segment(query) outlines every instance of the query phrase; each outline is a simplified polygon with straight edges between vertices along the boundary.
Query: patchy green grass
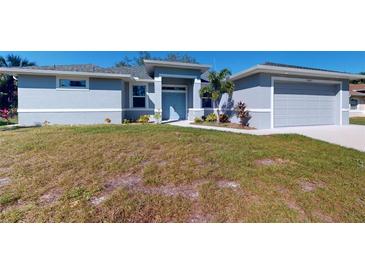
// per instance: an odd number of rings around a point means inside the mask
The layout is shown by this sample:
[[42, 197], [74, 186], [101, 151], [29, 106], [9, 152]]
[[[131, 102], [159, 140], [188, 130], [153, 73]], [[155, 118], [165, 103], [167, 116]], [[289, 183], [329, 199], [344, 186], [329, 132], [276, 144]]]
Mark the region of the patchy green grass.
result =
[[295, 135], [255, 136], [188, 128], [181, 128], [168, 125], [105, 125], [99, 126], [61, 127], [51, 126], [36, 128], [25, 128], [0, 132], [0, 222], [6, 222], [365, 222], [365, 153]]
[[350, 124], [365, 125], [365, 117], [351, 117], [350, 120]]
[[16, 116], [11, 118], [10, 117], [9, 122], [1, 118], [0, 119], [0, 126], [15, 124], [17, 123], [17, 118]]

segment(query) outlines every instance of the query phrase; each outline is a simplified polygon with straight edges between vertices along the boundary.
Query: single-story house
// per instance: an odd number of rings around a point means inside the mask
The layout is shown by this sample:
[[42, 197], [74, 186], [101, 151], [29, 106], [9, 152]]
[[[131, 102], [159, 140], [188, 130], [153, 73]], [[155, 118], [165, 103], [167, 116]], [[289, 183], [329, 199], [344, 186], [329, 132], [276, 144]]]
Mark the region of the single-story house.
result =
[[365, 84], [350, 84], [350, 117], [363, 116], [365, 116]]
[[[28, 125], [47, 122], [53, 124], [93, 124], [104, 123], [107, 118], [113, 123], [120, 123], [125, 119], [136, 120], [140, 115], [162, 113], [162, 120], [189, 120], [206, 115], [214, 111], [210, 98], [201, 98], [199, 90], [208, 83], [207, 76], [209, 65], [149, 60], [145, 60], [143, 66], [133, 67], [105, 68], [93, 65], [69, 65], [39, 66], [19, 68], [0, 68], [0, 72], [15, 75], [18, 80], [18, 107], [19, 123]], [[223, 96], [220, 105], [221, 111], [230, 115], [232, 123], [237, 121], [232, 108], [240, 101], [245, 102], [251, 115], [250, 125], [259, 129], [293, 126], [322, 125], [344, 125], [349, 123], [349, 79], [363, 79], [365, 76], [340, 72], [271, 63], [264, 63], [230, 76], [236, 87], [232, 96]]]

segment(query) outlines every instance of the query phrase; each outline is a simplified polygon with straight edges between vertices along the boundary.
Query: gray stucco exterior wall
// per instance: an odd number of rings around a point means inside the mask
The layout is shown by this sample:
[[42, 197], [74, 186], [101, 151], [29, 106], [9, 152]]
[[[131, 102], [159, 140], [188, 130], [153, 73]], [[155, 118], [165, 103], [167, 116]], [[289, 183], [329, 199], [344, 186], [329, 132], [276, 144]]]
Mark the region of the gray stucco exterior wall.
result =
[[70, 90], [56, 88], [56, 77], [52, 76], [37, 76], [19, 75], [18, 80], [19, 85], [18, 92], [19, 100], [18, 104], [19, 116], [19, 124], [38, 124], [47, 121], [53, 124], [84, 124], [103, 123], [106, 118], [111, 119], [112, 123], [120, 123], [122, 118], [121, 115], [122, 94], [124, 85], [123, 81], [116, 79], [109, 79], [89, 78], [89, 90]]

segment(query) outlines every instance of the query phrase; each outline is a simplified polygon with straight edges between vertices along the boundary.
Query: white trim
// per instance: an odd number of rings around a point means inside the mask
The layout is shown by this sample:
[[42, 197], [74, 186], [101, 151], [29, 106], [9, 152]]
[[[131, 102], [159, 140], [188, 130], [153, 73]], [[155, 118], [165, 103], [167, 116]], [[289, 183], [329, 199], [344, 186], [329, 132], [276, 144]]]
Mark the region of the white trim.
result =
[[155, 67], [162, 67], [177, 68], [194, 69], [203, 72], [207, 71], [211, 67], [210, 65], [198, 64], [191, 63], [177, 62], [166, 61], [152, 60], [145, 59], [144, 62], [147, 72], [151, 72], [154, 68]]
[[340, 110], [345, 111], [349, 111], [351, 110], [347, 108], [343, 108]]
[[268, 65], [257, 65], [253, 67], [235, 74], [230, 77], [231, 80], [237, 80], [250, 75], [258, 73], [273, 73], [280, 74], [297, 75], [311, 77], [325, 77], [330, 78], [347, 79], [351, 79], [355, 80], [364, 79], [365, 77], [364, 75], [346, 73], [336, 72], [324, 71], [312, 69], [297, 68], [285, 67], [274, 66]]
[[270, 108], [271, 112], [270, 121], [270, 128], [273, 129], [274, 127], [274, 83], [275, 85], [274, 81], [275, 81], [274, 77], [271, 77], [271, 82], [270, 99]]
[[18, 109], [17, 112], [20, 113], [40, 113], [59, 112], [119, 112], [123, 110], [120, 108], [103, 108], [97, 109], [99, 108], [91, 109], [75, 109], [72, 108], [68, 109], [64, 108], [66, 109]]
[[[247, 108], [247, 111], [254, 112], [271, 112], [271, 109], [269, 108]], [[189, 109], [192, 110], [205, 110], [218, 111], [216, 110], [222, 111], [227, 110], [231, 110], [231, 111], [235, 109], [233, 108], [204, 108], [200, 109]]]
[[[57, 76], [56, 79], [56, 90], [59, 91], [90, 91], [89, 86], [89, 78], [85, 77], [71, 77], [66, 75], [64, 76]], [[86, 87], [84, 88], [74, 87], [76, 88], [70, 87], [60, 87], [60, 80], [69, 80], [82, 81], [86, 81]]]
[[193, 111], [203, 111], [207, 108], [188, 108], [189, 112], [190, 110]]
[[155, 109], [151, 108], [124, 108], [121, 110], [126, 111], [156, 111]]
[[[148, 83], [143, 83], [143, 82], [141, 83], [129, 83], [129, 108], [132, 109], [142, 109], [144, 110], [149, 108], [149, 99], [148, 101], [149, 96], [148, 87]], [[133, 86], [145, 86], [145, 91], [146, 93], [144, 97], [145, 97], [145, 107], [143, 108], [137, 107], [133, 107], [133, 97], [139, 97], [141, 98], [143, 96], [133, 96]]]
[[342, 126], [343, 123], [342, 118], [342, 97], [343, 93], [342, 88], [342, 81], [330, 80], [324, 80], [299, 78], [285, 77], [271, 77], [271, 110], [272, 108], [271, 117], [271, 128], [274, 128], [274, 89], [275, 81], [297, 82], [314, 83], [335, 84], [341, 85], [340, 86], [339, 94], [340, 98], [340, 105], [339, 109], [340, 109], [339, 113], [340, 117], [339, 125]]
[[340, 84], [340, 126], [344, 125], [343, 124], [343, 119], [342, 121], [343, 115], [342, 109], [343, 107], [343, 96], [342, 85], [342, 81]]

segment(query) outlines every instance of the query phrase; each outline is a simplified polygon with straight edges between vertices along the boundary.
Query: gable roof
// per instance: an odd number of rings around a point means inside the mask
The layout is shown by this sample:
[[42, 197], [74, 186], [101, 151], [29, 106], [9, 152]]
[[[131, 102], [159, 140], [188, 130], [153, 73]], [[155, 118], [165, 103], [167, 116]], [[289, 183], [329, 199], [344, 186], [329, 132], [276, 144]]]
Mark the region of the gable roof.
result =
[[340, 79], [354, 79], [352, 80], [364, 79], [365, 77], [364, 75], [328, 70], [298, 66], [289, 65], [277, 63], [267, 62], [266, 63], [260, 64], [235, 74], [230, 77], [231, 80], [236, 80], [258, 73], [270, 73], [290, 75], [304, 76], [317, 77], [329, 78]]
[[209, 70], [211, 66], [206, 64], [201, 64], [182, 62], [163, 61], [161, 60], [151, 60], [145, 59], [144, 62], [145, 67], [148, 73], [150, 73], [153, 71], [154, 67], [164, 67], [175, 68], [188, 69], [197, 70], [203, 73]]
[[74, 64], [72, 65], [64, 65], [42, 66], [16, 67], [12, 67], [8, 68], [4, 67], [0, 68], [0, 72], [4, 72], [18, 74], [44, 74], [49, 75], [66, 74], [82, 76], [106, 77], [113, 78], [132, 78], [144, 80], [153, 80], [147, 73], [143, 66], [127, 67], [112, 67], [106, 68], [92, 64]]

